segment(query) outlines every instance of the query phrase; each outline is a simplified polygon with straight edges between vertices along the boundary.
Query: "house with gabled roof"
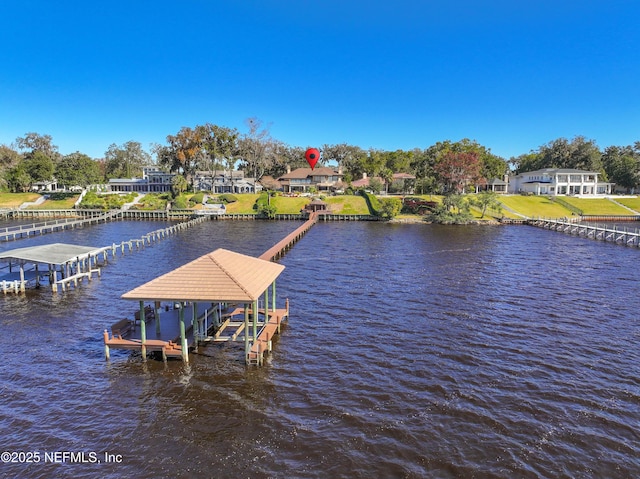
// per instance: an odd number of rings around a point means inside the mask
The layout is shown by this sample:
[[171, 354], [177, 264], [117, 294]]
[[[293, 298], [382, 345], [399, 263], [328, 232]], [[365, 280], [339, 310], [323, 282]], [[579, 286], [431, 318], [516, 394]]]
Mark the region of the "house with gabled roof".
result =
[[[413, 193], [413, 187], [407, 187], [407, 180], [416, 180], [415, 176], [408, 173], [392, 173], [391, 184], [386, 186], [388, 190], [392, 184], [396, 191]], [[385, 181], [381, 176], [368, 177], [367, 173], [363, 173], [361, 179], [352, 181], [351, 184], [352, 188], [369, 188], [371, 179], [374, 179], [380, 182], [380, 184], [385, 185]]]
[[301, 192], [307, 192], [310, 187], [314, 187], [319, 191], [332, 191], [342, 188], [342, 181], [343, 175], [341, 169], [336, 169], [328, 167], [304, 168], [298, 168], [292, 171], [287, 166], [287, 173], [277, 179], [284, 193]]

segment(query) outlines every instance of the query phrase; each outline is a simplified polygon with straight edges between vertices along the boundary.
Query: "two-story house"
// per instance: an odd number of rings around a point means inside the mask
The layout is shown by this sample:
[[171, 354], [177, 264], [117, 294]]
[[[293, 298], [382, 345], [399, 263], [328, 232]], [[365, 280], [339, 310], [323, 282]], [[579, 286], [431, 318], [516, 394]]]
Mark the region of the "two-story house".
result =
[[611, 194], [613, 184], [599, 181], [599, 173], [584, 170], [572, 169], [547, 168], [545, 169], [520, 173], [509, 178], [508, 189], [508, 193], [526, 193], [538, 195], [547, 195], [551, 196], [562, 195], [604, 195]]
[[133, 192], [146, 193], [167, 192], [171, 190], [172, 180], [175, 174], [171, 173], [167, 173], [155, 167], [143, 167], [143, 178], [117, 179], [109, 179], [109, 189], [113, 192]]
[[215, 172], [206, 172], [200, 171], [196, 173], [194, 184], [196, 190], [209, 191], [213, 193], [256, 193], [262, 191], [262, 185], [253, 178], [246, 178], [243, 171], [227, 171], [220, 170]]
[[342, 171], [327, 167], [316, 167], [315, 169], [307, 168], [298, 168], [292, 171], [288, 167], [286, 174], [277, 179], [284, 193], [301, 192], [307, 192], [310, 187], [314, 187], [319, 191], [330, 191], [338, 189], [342, 187]]

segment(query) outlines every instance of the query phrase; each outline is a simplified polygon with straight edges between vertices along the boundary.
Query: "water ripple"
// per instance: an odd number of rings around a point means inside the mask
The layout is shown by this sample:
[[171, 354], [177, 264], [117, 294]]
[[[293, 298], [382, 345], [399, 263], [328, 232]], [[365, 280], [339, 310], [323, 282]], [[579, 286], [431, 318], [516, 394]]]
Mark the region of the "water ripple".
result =
[[[42, 465], [38, 468], [14, 464], [0, 466], [1, 477], [211, 477], [270, 477], [406, 477], [486, 477], [490, 478], [585, 477], [627, 478], [640, 476], [640, 370], [637, 271], [637, 251], [527, 227], [450, 227], [364, 223], [318, 223], [281, 261], [287, 268], [278, 283], [279, 296], [291, 299], [291, 315], [264, 368], [245, 368], [239, 343], [207, 348], [185, 365], [178, 361], [142, 363], [140, 356], [114, 350], [111, 363], [104, 363], [100, 331], [136, 308], [119, 299], [124, 292], [220, 246], [257, 256], [297, 225], [292, 222], [210, 222], [134, 253], [108, 262], [101, 278], [57, 297], [43, 290], [17, 297], [3, 296], [0, 343], [0, 420], [6, 443], [16, 450], [106, 451], [125, 455], [123, 464]], [[159, 229], [159, 222], [119, 222], [55, 234], [55, 241], [102, 246]], [[0, 246], [3, 250], [51, 241], [51, 235]]]

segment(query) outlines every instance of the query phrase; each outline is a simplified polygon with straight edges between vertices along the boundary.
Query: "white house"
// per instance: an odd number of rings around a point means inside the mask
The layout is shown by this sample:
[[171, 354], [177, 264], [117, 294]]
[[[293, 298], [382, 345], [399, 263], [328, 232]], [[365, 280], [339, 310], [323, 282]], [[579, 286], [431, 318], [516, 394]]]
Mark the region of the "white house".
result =
[[262, 191], [262, 185], [253, 178], [244, 177], [244, 172], [240, 170], [236, 171], [231, 170], [227, 171], [220, 170], [213, 172], [197, 171], [195, 179], [195, 186], [196, 190], [209, 191], [220, 194], [225, 193], [256, 193]]
[[172, 181], [175, 174], [165, 172], [155, 167], [143, 167], [143, 178], [119, 179], [109, 179], [109, 189], [113, 192], [138, 192], [142, 193], [165, 192], [171, 191]]
[[538, 195], [547, 195], [551, 196], [562, 195], [604, 195], [611, 194], [613, 187], [613, 183], [600, 182], [598, 178], [599, 174], [595, 172], [575, 169], [546, 168], [546, 169], [520, 173], [509, 178], [508, 189], [508, 193], [526, 193]]

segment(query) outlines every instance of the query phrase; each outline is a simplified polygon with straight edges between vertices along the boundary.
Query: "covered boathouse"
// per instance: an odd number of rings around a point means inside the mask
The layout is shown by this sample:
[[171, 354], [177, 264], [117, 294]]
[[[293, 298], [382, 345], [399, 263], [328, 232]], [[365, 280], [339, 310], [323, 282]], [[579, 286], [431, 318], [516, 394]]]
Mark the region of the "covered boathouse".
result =
[[[7, 251], [0, 253], [0, 263], [7, 263], [7, 268], [0, 270], [0, 285], [5, 294], [9, 289], [8, 284], [12, 285], [15, 293], [24, 292], [27, 284], [32, 283], [38, 288], [45, 279], [55, 293], [60, 286], [63, 291], [71, 284], [77, 285], [84, 277], [91, 281], [93, 272], [100, 275], [100, 269], [97, 265], [97, 258], [99, 254], [105, 254], [104, 248], [58, 243], [20, 248]], [[18, 271], [14, 271], [14, 265], [18, 265]], [[40, 269], [40, 265], [44, 265], [45, 269]]]
[[271, 350], [271, 340], [275, 332], [279, 332], [281, 322], [288, 317], [288, 301], [285, 309], [276, 309], [276, 280], [285, 267], [279, 264], [223, 249], [218, 249], [123, 294], [122, 299], [139, 301], [139, 311], [133, 321], [121, 321], [112, 327], [112, 334], [104, 330], [105, 355], [109, 359], [109, 348], [139, 350], [145, 361], [147, 352], [160, 351], [164, 360], [168, 356], [177, 356], [188, 362], [188, 349], [212, 342], [231, 341], [244, 341], [245, 361], [249, 364], [262, 364], [265, 353]]

